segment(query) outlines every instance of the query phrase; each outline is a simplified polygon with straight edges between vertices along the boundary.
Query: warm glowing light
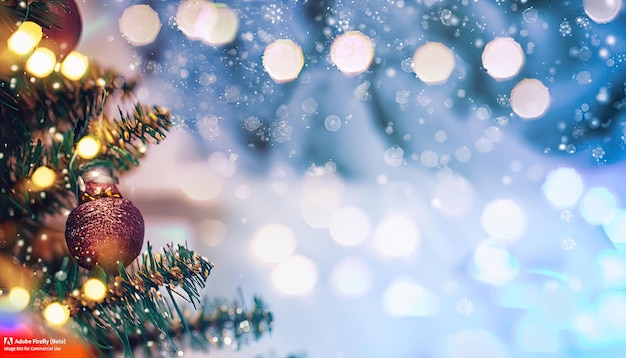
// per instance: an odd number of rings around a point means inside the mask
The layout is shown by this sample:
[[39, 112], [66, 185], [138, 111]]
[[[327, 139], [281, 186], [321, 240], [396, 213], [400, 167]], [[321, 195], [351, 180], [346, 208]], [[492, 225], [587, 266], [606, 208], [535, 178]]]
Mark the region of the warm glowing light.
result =
[[39, 166], [33, 173], [31, 177], [32, 183], [37, 187], [41, 189], [47, 188], [51, 186], [55, 183], [56, 179], [56, 175], [55, 171], [45, 166]]
[[583, 0], [583, 7], [585, 12], [589, 17], [593, 21], [601, 24], [608, 23], [614, 20], [619, 14], [621, 10], [623, 1], [621, 0]]
[[83, 286], [83, 292], [84, 296], [91, 300], [98, 302], [102, 301], [106, 297], [107, 289], [106, 285], [100, 280], [95, 278], [91, 278], [86, 281]]
[[280, 291], [287, 294], [294, 295], [305, 294], [313, 289], [319, 276], [317, 268], [314, 261], [306, 257], [299, 255], [293, 255], [280, 263], [272, 272], [271, 276], [274, 286]]
[[548, 88], [544, 86], [542, 82], [536, 79], [532, 79], [526, 78], [517, 83], [511, 92], [510, 103], [512, 109], [521, 119], [535, 119], [544, 115], [547, 111], [551, 103], [550, 94]]
[[66, 56], [61, 64], [60, 72], [68, 79], [74, 81], [80, 80], [84, 76], [88, 69], [89, 63], [87, 56], [75, 51], [72, 51]]
[[548, 173], [542, 187], [544, 196], [555, 206], [560, 208], [571, 207], [575, 205], [583, 194], [584, 186], [581, 176], [574, 168], [559, 168]]
[[504, 80], [509, 79], [517, 75], [525, 61], [524, 52], [520, 44], [510, 37], [498, 37], [488, 43], [485, 47], [482, 54], [482, 65], [490, 76], [497, 80]]
[[450, 76], [455, 66], [455, 60], [453, 51], [443, 44], [438, 42], [430, 42], [419, 47], [414, 54], [412, 61], [412, 67], [417, 77], [422, 81], [428, 85], [435, 85], [445, 83]]
[[77, 143], [76, 147], [76, 151], [79, 156], [84, 159], [91, 159], [97, 156], [100, 151], [101, 147], [101, 143], [100, 143], [99, 139], [93, 136], [85, 136]]
[[12, 51], [20, 55], [25, 55], [34, 49], [42, 39], [43, 33], [41, 26], [31, 21], [24, 21], [11, 36], [7, 41], [8, 48]]
[[280, 83], [289, 82], [295, 80], [298, 76], [304, 65], [304, 56], [301, 48], [294, 41], [287, 39], [280, 39], [273, 42], [267, 46], [264, 52], [262, 60], [264, 69], [275, 82]]
[[200, 39], [207, 34], [214, 30], [218, 21], [218, 14], [215, 5], [211, 2], [204, 0], [187, 0], [180, 3], [176, 15], [176, 23], [178, 28], [190, 39]]
[[481, 215], [481, 225], [484, 231], [491, 237], [496, 239], [511, 240], [517, 239], [521, 237], [525, 231], [527, 226], [527, 222], [526, 215], [522, 208], [517, 205], [514, 201], [507, 199], [502, 199], [491, 202], [486, 206]]
[[331, 60], [341, 72], [347, 75], [357, 75], [366, 71], [372, 63], [374, 56], [374, 43], [369, 37], [358, 31], [350, 31], [338, 36], [334, 39], [330, 49], [330, 56]]
[[382, 303], [384, 311], [387, 315], [394, 317], [412, 316], [419, 317], [427, 317], [436, 315], [440, 307], [439, 299], [435, 293], [430, 289], [423, 286], [410, 277], [406, 276], [402, 276], [393, 280], [390, 285], [386, 288], [382, 299]]
[[70, 316], [70, 312], [67, 306], [63, 305], [59, 302], [55, 302], [48, 305], [43, 311], [43, 317], [48, 323], [52, 325], [59, 326], [64, 324], [68, 321]]
[[[219, 46], [227, 44], [233, 41], [237, 34], [239, 26], [239, 19], [235, 11], [226, 5], [219, 3], [215, 3], [215, 11], [217, 19], [215, 25], [211, 28], [199, 27], [201, 28], [196, 28], [196, 35], [200, 37], [203, 42], [212, 46]], [[207, 13], [207, 17], [212, 18], [213, 14]], [[204, 19], [198, 19], [201, 23], [207, 21]]]
[[56, 57], [55, 53], [51, 50], [44, 47], [39, 47], [33, 51], [33, 52], [26, 61], [25, 65], [27, 72], [38, 78], [45, 78], [53, 72], [56, 65]]
[[119, 30], [129, 43], [135, 46], [140, 46], [152, 43], [157, 37], [161, 27], [161, 22], [157, 13], [149, 5], [132, 5], [124, 10], [119, 20]]
[[254, 253], [262, 260], [266, 262], [273, 263], [280, 262], [286, 259], [293, 254], [296, 248], [296, 238], [294, 233], [289, 227], [279, 224], [272, 224], [274, 223], [265, 225], [255, 231], [252, 241]]
[[333, 213], [329, 223], [329, 229], [332, 239], [339, 244], [343, 246], [353, 246], [358, 245], [365, 241], [370, 233], [371, 229], [371, 221], [367, 213], [357, 207], [343, 207]]
[[8, 298], [10, 304], [15, 311], [20, 311], [24, 309], [29, 304], [30, 300], [30, 293], [25, 289], [21, 287], [13, 287], [9, 293]]
[[375, 235], [376, 243], [381, 254], [391, 257], [407, 256], [413, 253], [419, 244], [420, 237], [420, 233], [414, 221], [401, 214], [390, 214], [383, 218], [378, 227]]

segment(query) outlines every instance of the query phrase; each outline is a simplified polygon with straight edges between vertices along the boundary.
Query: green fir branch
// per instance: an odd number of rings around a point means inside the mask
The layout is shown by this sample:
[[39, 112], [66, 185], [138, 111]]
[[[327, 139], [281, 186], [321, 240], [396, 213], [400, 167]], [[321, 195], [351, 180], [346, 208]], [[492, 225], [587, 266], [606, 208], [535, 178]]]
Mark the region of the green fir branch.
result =
[[[72, 144], [70, 132], [59, 134], [50, 146], [46, 147], [40, 139], [35, 142], [29, 142], [17, 148], [11, 157], [6, 157], [0, 160], [0, 215], [0, 219], [17, 218], [27, 215], [30, 219], [35, 220], [42, 215], [53, 214], [64, 208], [69, 209], [73, 208], [72, 194], [67, 190], [72, 188], [68, 175], [63, 173], [67, 167], [68, 159], [66, 155]], [[36, 189], [29, 179], [36, 168], [45, 165], [57, 173], [57, 177], [53, 185], [43, 190]]]
[[[81, 294], [79, 289], [89, 277], [107, 275], [97, 268], [90, 272], [78, 268], [77, 263], [66, 256], [58, 272], [64, 272], [61, 276], [53, 272], [41, 272], [44, 285], [35, 293], [35, 306], [41, 309], [51, 302], [59, 301], [68, 305], [79, 335], [96, 348], [101, 356], [107, 356], [118, 350], [129, 358], [138, 347], [143, 346], [145, 356], [158, 355], [163, 348], [175, 354], [190, 341], [193, 348], [200, 349], [229, 346], [238, 347], [248, 342], [248, 336], [257, 339], [270, 330], [273, 317], [260, 299], [255, 298], [253, 309], [247, 310], [236, 302], [228, 304], [221, 300], [215, 300], [211, 303], [201, 299], [201, 292], [214, 265], [205, 258], [181, 245], [168, 245], [160, 252], [153, 252], [149, 242], [147, 250], [141, 257], [141, 262], [127, 270], [120, 266], [119, 275], [109, 279], [107, 296], [100, 302], [93, 301]], [[183, 299], [182, 306], [177, 299]]]
[[[95, 165], [108, 167], [119, 174], [138, 166], [140, 158], [145, 155], [148, 144], [156, 144], [163, 140], [172, 123], [170, 111], [159, 106], [149, 107], [133, 102], [133, 92], [136, 87], [136, 81], [128, 81], [113, 71], [100, 69], [96, 64], [91, 64], [90, 74], [80, 81], [71, 81], [56, 72], [46, 78], [31, 82], [25, 77], [16, 79], [12, 92], [19, 99], [17, 112], [0, 103], [0, 118], [11, 119], [0, 121], [0, 197], [0, 220], [17, 216], [27, 216], [36, 220], [61, 208], [72, 209], [73, 203], [66, 192], [75, 192], [77, 176]], [[24, 189], [34, 169], [43, 164], [57, 172], [58, 183], [42, 192]], [[107, 150], [93, 160], [83, 160], [75, 155], [75, 144], [86, 135], [95, 135]], [[132, 110], [126, 113], [118, 106], [119, 119], [112, 116], [106, 108], [108, 103], [132, 104]]]
[[94, 128], [89, 131], [105, 142], [107, 152], [103, 159], [110, 161], [110, 166], [115, 168], [120, 173], [131, 169], [139, 165], [138, 160], [145, 155], [147, 144], [156, 144], [165, 139], [166, 133], [172, 126], [171, 113], [167, 109], [157, 106], [150, 108], [146, 106], [135, 105], [131, 113], [125, 113], [119, 108], [120, 121], [93, 121]]

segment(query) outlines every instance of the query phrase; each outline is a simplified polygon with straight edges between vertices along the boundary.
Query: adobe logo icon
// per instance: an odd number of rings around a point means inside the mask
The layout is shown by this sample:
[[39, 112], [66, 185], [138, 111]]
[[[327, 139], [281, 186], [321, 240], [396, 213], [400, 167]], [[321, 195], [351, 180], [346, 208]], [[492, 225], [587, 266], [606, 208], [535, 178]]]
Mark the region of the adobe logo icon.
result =
[[3, 341], [5, 346], [9, 345], [13, 345], [13, 341], [14, 341], [13, 337], [4, 337], [4, 340]]

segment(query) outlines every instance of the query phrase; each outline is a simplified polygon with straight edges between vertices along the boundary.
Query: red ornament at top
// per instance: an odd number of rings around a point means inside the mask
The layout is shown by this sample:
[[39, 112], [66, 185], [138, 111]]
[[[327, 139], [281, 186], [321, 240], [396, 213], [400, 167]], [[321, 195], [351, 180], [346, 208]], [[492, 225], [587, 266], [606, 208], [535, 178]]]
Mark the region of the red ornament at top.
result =
[[62, 1], [57, 1], [49, 4], [50, 12], [55, 14], [60, 19], [48, 29], [43, 27], [43, 37], [38, 46], [47, 48], [53, 51], [57, 56], [57, 60], [60, 61], [70, 52], [76, 47], [80, 39], [82, 32], [82, 19], [77, 5], [74, 0], [66, 0]]

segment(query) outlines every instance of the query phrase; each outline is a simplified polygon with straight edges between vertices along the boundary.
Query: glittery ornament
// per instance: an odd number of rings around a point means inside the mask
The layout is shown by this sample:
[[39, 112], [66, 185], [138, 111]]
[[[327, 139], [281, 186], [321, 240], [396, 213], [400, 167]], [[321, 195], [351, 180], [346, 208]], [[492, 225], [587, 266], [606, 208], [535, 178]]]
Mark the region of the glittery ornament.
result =
[[121, 262], [124, 267], [130, 264], [139, 254], [143, 245], [144, 233], [144, 220], [138, 208], [130, 201], [122, 198], [110, 197], [106, 197], [82, 203], [71, 212], [67, 219], [65, 235], [70, 254], [76, 259], [81, 266], [90, 269], [98, 265], [109, 271], [115, 271], [117, 267], [117, 261]]
[[[124, 199], [115, 184], [112, 174], [107, 168], [96, 167], [83, 174], [79, 180], [80, 196], [80, 205], [71, 212], [67, 219], [65, 234], [68, 250], [81, 266], [90, 269], [97, 265], [108, 271], [116, 271], [118, 260], [124, 267], [132, 262], [140, 253], [143, 245], [144, 235], [144, 220], [139, 210], [131, 201]], [[83, 179], [91, 180], [84, 183]]]

